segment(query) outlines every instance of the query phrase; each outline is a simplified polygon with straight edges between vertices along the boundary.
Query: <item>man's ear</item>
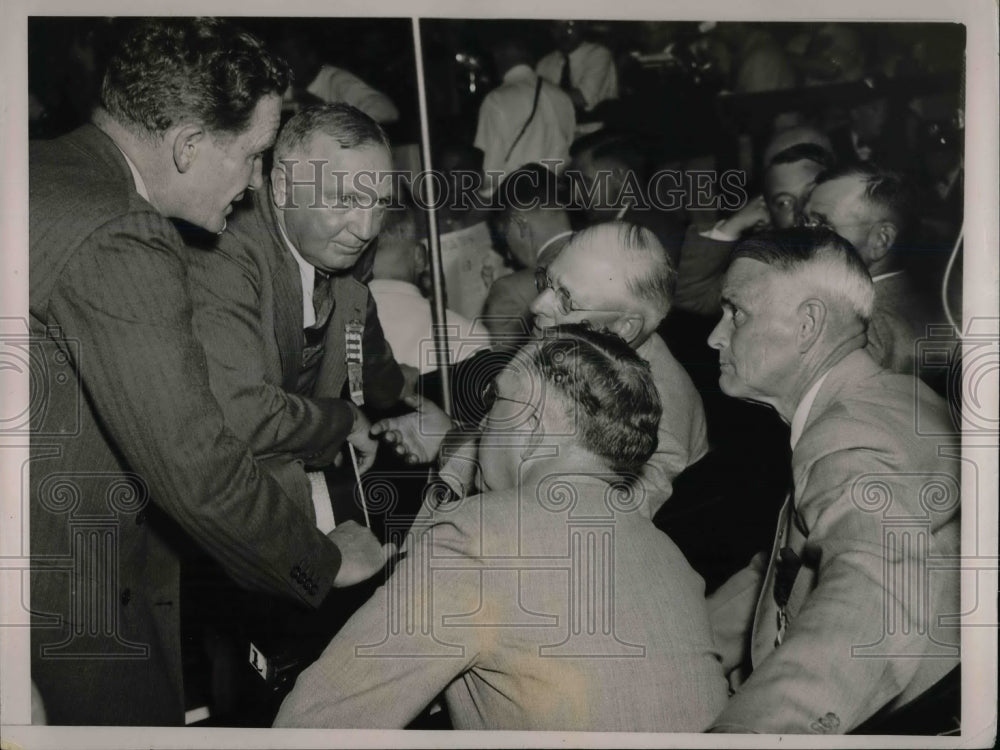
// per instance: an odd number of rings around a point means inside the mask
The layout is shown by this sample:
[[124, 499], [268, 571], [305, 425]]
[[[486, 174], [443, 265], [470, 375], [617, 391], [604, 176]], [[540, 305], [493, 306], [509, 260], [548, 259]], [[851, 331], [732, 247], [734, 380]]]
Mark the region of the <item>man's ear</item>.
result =
[[175, 167], [180, 174], [186, 173], [193, 165], [197, 157], [199, 148], [204, 144], [207, 134], [202, 125], [192, 123], [183, 125], [176, 131], [172, 145], [172, 154]]
[[270, 172], [270, 183], [271, 197], [275, 206], [281, 208], [285, 208], [292, 199], [290, 192], [286, 173], [283, 165], [279, 163], [275, 163]]
[[546, 433], [543, 423], [536, 412], [528, 417], [528, 422], [531, 427], [531, 431], [528, 438], [528, 442], [522, 450], [520, 456], [523, 461], [533, 456], [544, 440]]
[[610, 330], [618, 335], [628, 343], [632, 343], [643, 331], [645, 322], [644, 317], [641, 313], [635, 312], [622, 314], [610, 327]]
[[817, 340], [825, 327], [827, 312], [826, 304], [820, 299], [816, 298], [809, 298], [800, 304], [797, 311], [797, 344], [799, 352], [803, 353], [809, 350]]
[[868, 236], [868, 263], [869, 265], [883, 259], [895, 242], [898, 232], [897, 226], [892, 221], [878, 221], [870, 228]]

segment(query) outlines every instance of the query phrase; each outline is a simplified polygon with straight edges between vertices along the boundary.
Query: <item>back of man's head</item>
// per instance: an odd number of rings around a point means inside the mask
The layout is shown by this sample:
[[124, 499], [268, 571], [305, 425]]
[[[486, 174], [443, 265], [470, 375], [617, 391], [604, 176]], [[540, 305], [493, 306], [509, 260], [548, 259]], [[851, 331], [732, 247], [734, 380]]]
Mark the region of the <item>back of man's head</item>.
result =
[[414, 209], [405, 205], [389, 209], [377, 240], [373, 268], [373, 279], [397, 280], [417, 285], [420, 280], [420, 275], [424, 268], [422, 248], [419, 244], [418, 227]]
[[143, 21], [131, 31], [109, 61], [100, 94], [100, 103], [104, 111], [125, 129], [138, 137], [155, 138], [179, 123], [186, 121], [202, 123], [212, 133], [240, 133], [248, 127], [259, 99], [270, 94], [280, 95], [289, 83], [288, 65], [269, 52], [257, 38], [220, 19], [160, 18]]
[[[621, 268], [628, 269], [626, 287], [634, 303], [644, 308], [647, 317], [646, 326], [653, 328], [666, 316], [672, 303], [676, 272], [665, 249], [652, 231], [633, 223], [621, 221], [612, 221], [594, 225], [575, 234], [569, 246], [592, 246], [619, 262]], [[593, 279], [592, 283], [599, 284], [601, 279]]]
[[866, 266], [852, 245], [833, 231], [823, 227], [794, 227], [787, 229], [768, 231], [753, 235], [737, 244], [730, 259], [731, 263], [743, 258], [766, 264], [775, 272], [796, 280], [795, 288], [803, 295], [816, 294], [834, 311], [865, 324], [870, 320], [874, 299], [874, 287]]
[[810, 161], [822, 167], [824, 171], [829, 170], [834, 166], [834, 158], [832, 153], [818, 144], [812, 143], [798, 143], [783, 149], [774, 154], [767, 165], [769, 169], [776, 165], [789, 164], [801, 161]]
[[563, 184], [553, 171], [538, 163], [530, 163], [508, 174], [501, 183], [495, 197], [500, 210], [491, 213], [491, 221], [500, 241], [510, 253], [518, 264], [525, 267], [533, 267], [538, 259], [537, 252], [542, 245], [554, 236], [570, 230], [570, 219], [565, 207], [568, 201]]
[[523, 40], [512, 34], [505, 34], [492, 43], [491, 50], [497, 74], [502, 77], [512, 68], [518, 65], [531, 65], [533, 61], [531, 54]]
[[[344, 103], [333, 103], [307, 107], [296, 114], [284, 125], [278, 135], [274, 149], [274, 163], [297, 156], [309, 157], [304, 151], [308, 147], [314, 135], [321, 134], [331, 137], [344, 149], [364, 148], [370, 146], [383, 147], [389, 151], [390, 145], [386, 133], [378, 123], [359, 109]], [[370, 184], [374, 184], [379, 178], [373, 175]]]
[[596, 163], [600, 163], [610, 168], [620, 168], [633, 171], [640, 177], [644, 174], [646, 156], [633, 137], [621, 132], [610, 130], [601, 130], [594, 133], [585, 135], [573, 142], [570, 151], [571, 158], [578, 159], [585, 155]]
[[797, 125], [776, 131], [763, 151], [762, 163], [765, 167], [771, 164], [777, 154], [791, 147], [801, 144], [814, 144], [829, 154], [833, 153], [832, 143], [827, 135], [819, 129], [809, 125]]
[[656, 450], [662, 406], [647, 362], [639, 357], [619, 336], [605, 332], [597, 332], [580, 324], [566, 324], [549, 329], [541, 340], [527, 345], [524, 351], [530, 365], [539, 371], [543, 380], [546, 403], [553, 397], [564, 410], [578, 445], [604, 460], [613, 471], [635, 474]]
[[864, 186], [862, 199], [872, 222], [889, 221], [895, 225], [897, 232], [896, 238], [906, 230], [912, 218], [913, 202], [911, 191], [902, 175], [892, 170], [867, 162], [858, 162], [845, 164], [821, 173], [816, 180], [816, 186], [843, 179], [854, 179]]

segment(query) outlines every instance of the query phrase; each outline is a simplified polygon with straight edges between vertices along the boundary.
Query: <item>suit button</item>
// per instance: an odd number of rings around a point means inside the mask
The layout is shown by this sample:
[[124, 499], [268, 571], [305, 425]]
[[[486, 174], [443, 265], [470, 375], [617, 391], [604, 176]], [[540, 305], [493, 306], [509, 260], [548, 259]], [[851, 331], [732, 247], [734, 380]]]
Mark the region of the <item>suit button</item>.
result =
[[120, 597], [120, 601], [123, 606], [127, 606], [131, 600], [131, 593], [129, 588], [126, 588], [121, 591]]

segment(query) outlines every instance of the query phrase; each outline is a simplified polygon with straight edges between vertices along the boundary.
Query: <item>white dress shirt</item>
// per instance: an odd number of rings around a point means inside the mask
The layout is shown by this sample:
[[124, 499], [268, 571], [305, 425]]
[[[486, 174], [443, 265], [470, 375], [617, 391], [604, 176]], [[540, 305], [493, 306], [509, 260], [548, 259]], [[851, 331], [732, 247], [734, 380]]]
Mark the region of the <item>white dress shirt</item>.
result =
[[[570, 82], [573, 87], [579, 90], [585, 101], [588, 112], [597, 104], [607, 99], [617, 99], [619, 95], [617, 73], [614, 61], [610, 51], [602, 45], [590, 42], [583, 42], [569, 54], [570, 69]], [[536, 66], [537, 73], [555, 85], [559, 85], [565, 60], [562, 52], [557, 50], [543, 57]]]
[[537, 77], [528, 65], [517, 65], [506, 73], [500, 86], [486, 96], [480, 108], [478, 124], [474, 145], [484, 152], [483, 170], [508, 173], [529, 163], [547, 160], [559, 160], [558, 172], [569, 157], [569, 147], [573, 139], [576, 120], [574, 107], [568, 94], [550, 83], [543, 83], [534, 117], [507, 159], [507, 154], [531, 113]]

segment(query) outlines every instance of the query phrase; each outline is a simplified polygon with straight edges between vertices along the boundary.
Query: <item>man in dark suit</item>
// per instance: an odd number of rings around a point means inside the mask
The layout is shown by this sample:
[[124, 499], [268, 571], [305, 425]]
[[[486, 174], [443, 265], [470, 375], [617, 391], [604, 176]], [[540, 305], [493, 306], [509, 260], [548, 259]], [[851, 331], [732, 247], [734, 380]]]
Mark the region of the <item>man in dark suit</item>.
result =
[[[229, 428], [209, 388], [205, 356], [192, 331], [183, 242], [166, 217], [176, 217], [214, 233], [222, 231], [233, 205], [248, 188], [261, 187], [261, 157], [274, 140], [288, 69], [254, 38], [220, 21], [179, 19], [147, 21], [136, 26], [110, 61], [93, 123], [53, 142], [32, 144], [30, 159], [30, 309], [33, 340], [33, 410], [30, 478], [32, 671], [51, 723], [169, 725], [183, 723], [178, 553], [195, 543], [212, 555], [238, 583], [318, 606], [333, 587], [362, 581], [379, 570], [392, 549], [381, 547], [370, 533], [350, 524], [325, 538]], [[44, 362], [59, 362], [62, 381], [47, 383]]]
[[[250, 207], [236, 212], [212, 252], [192, 247], [189, 263], [195, 332], [206, 350], [210, 382], [228, 423], [281, 480], [289, 493], [312, 512], [310, 483], [303, 466], [325, 467], [334, 461], [346, 439], [358, 451], [361, 471], [370, 467], [377, 443], [368, 434], [369, 420], [359, 406], [386, 408], [396, 402], [405, 380], [383, 335], [371, 293], [361, 280], [366, 264], [358, 262], [381, 228], [390, 192], [391, 152], [382, 128], [361, 111], [345, 104], [327, 104], [305, 109], [285, 123], [274, 147], [275, 165], [266, 189], [253, 193]], [[351, 375], [348, 337], [356, 336], [361, 346], [358, 375]]]

